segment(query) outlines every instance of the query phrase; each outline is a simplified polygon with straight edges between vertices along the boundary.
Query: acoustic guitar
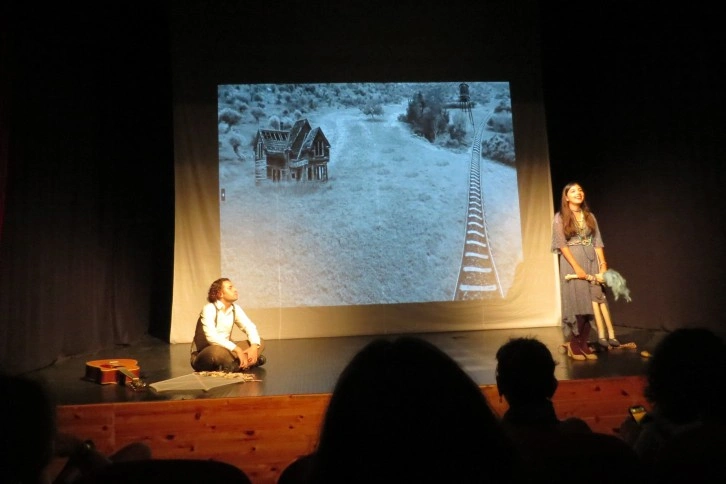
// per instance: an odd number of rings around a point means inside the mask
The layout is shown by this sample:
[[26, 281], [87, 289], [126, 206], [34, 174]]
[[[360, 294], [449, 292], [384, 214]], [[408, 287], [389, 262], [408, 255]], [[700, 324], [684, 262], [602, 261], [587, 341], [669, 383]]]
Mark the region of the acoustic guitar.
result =
[[140, 368], [136, 359], [103, 359], [101, 360], [94, 360], [86, 362], [86, 370], [84, 379], [90, 381], [101, 384], [119, 384], [127, 386], [136, 391], [143, 389], [148, 385], [140, 380]]

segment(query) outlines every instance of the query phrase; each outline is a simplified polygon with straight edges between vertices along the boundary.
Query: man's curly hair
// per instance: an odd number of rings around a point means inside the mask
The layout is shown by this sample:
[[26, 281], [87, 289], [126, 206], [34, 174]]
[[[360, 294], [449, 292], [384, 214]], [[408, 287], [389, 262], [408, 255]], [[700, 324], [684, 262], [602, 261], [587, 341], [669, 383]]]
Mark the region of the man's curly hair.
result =
[[215, 303], [219, 298], [220, 293], [223, 287], [223, 282], [231, 280], [227, 278], [219, 278], [212, 283], [208, 291], [207, 300], [211, 303]]

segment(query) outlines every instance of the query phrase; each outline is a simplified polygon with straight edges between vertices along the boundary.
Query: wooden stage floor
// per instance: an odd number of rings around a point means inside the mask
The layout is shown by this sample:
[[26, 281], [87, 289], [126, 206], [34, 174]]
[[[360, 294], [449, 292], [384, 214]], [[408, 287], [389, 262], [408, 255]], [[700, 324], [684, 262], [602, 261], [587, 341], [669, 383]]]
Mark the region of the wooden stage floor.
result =
[[[43, 381], [60, 405], [77, 405], [103, 403], [290, 395], [326, 394], [331, 392], [338, 376], [352, 356], [367, 343], [378, 336], [355, 336], [351, 337], [318, 338], [266, 341], [267, 364], [252, 371], [259, 381], [234, 384], [205, 390], [201, 389], [178, 390], [158, 392], [152, 389], [137, 393], [127, 387], [116, 385], [102, 385], [84, 380], [86, 361], [107, 359], [137, 359], [142, 380], [150, 384], [191, 374], [188, 344], [171, 344], [150, 337], [138, 344], [107, 349], [96, 353], [68, 358], [53, 365], [27, 374], [31, 378]], [[616, 332], [621, 343], [634, 342], [638, 349], [625, 348], [602, 353], [597, 361], [572, 361], [558, 351], [563, 336], [559, 327], [516, 329], [421, 334], [417, 335], [436, 344], [456, 360], [479, 385], [495, 384], [495, 354], [498, 348], [510, 338], [522, 336], [536, 337], [548, 346], [557, 361], [556, 376], [559, 381], [643, 375], [647, 359], [639, 355], [642, 350], [651, 350], [665, 332], [621, 327], [617, 327]]]
[[[113, 384], [102, 385], [84, 380], [87, 361], [110, 359], [133, 359], [138, 361], [142, 380], [151, 385], [170, 379], [195, 377], [189, 364], [189, 344], [172, 345], [152, 338], [133, 346], [112, 348], [92, 354], [70, 358], [26, 375], [44, 382], [56, 401], [59, 430], [93, 442], [100, 451], [109, 454], [132, 442], [149, 444], [153, 457], [161, 459], [211, 459], [232, 464], [243, 470], [254, 484], [276, 484], [282, 470], [298, 457], [314, 451], [327, 404], [339, 374], [357, 351], [378, 335], [353, 337], [280, 340], [266, 340], [267, 364], [252, 371], [258, 381], [234, 383], [209, 389], [190, 389], [159, 392], [149, 388], [137, 392], [126, 386]], [[627, 414], [627, 406], [644, 403], [642, 395], [647, 359], [640, 355], [643, 350], [651, 351], [665, 333], [620, 327], [615, 330], [622, 343], [635, 343], [636, 348], [624, 348], [601, 353], [598, 360], [572, 361], [558, 350], [562, 340], [560, 327], [509, 330], [488, 330], [417, 335], [443, 348], [479, 384], [493, 411], [501, 416], [506, 409], [506, 402], [498, 397], [495, 382], [496, 350], [512, 337], [527, 336], [536, 337], [548, 346], [557, 361], [556, 374], [560, 384], [553, 400], [557, 414], [562, 418], [577, 416], [582, 418], [597, 432], [614, 433]], [[53, 476], [62, 469], [65, 461], [56, 458], [50, 471]], [[432, 382], [431, 392], [436, 392], [436, 382]]]

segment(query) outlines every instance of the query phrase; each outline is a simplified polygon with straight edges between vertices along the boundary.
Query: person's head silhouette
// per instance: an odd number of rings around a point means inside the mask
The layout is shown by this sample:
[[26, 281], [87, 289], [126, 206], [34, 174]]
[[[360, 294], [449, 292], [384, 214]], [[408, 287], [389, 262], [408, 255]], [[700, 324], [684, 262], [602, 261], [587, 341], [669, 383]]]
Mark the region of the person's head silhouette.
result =
[[647, 383], [643, 394], [658, 410], [661, 415], [677, 425], [699, 420], [714, 418], [722, 418], [722, 411], [726, 394], [726, 346], [721, 338], [710, 330], [705, 328], [680, 328], [666, 335], [655, 348], [647, 368]]
[[496, 354], [497, 363], [496, 378], [499, 395], [505, 397], [510, 406], [528, 402], [546, 399], [551, 399], [557, 389], [558, 383], [554, 375], [556, 363], [547, 347], [541, 342], [534, 338], [521, 337], [511, 339], [499, 348]]
[[332, 395], [324, 420], [318, 447], [312, 467], [312, 482], [393, 482], [440, 481], [461, 483], [480, 482], [491, 476], [493, 463], [513, 471], [516, 454], [489, 406], [480, 388], [451, 357], [429, 342], [416, 337], [401, 337], [392, 341], [377, 339], [365, 346], [350, 362], [340, 376]]

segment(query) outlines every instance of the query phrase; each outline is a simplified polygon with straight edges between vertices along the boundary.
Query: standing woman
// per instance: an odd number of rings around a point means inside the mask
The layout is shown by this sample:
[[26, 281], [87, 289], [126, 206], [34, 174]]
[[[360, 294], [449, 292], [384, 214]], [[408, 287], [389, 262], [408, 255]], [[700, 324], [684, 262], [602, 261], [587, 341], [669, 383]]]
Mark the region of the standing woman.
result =
[[[579, 183], [571, 182], [566, 185], [562, 192], [560, 211], [554, 216], [551, 250], [559, 255], [563, 332], [566, 342], [565, 346], [569, 357], [576, 360], [598, 359], [588, 344], [589, 331], [595, 322], [595, 308], [600, 307], [607, 308], [607, 301], [603, 286], [595, 282], [593, 275], [605, 272], [607, 267], [604, 251], [604, 245], [596, 219], [585, 201], [585, 194]], [[568, 274], [575, 274], [577, 279], [568, 280], [564, 277]], [[613, 347], [619, 345], [613, 334], [612, 341]]]

